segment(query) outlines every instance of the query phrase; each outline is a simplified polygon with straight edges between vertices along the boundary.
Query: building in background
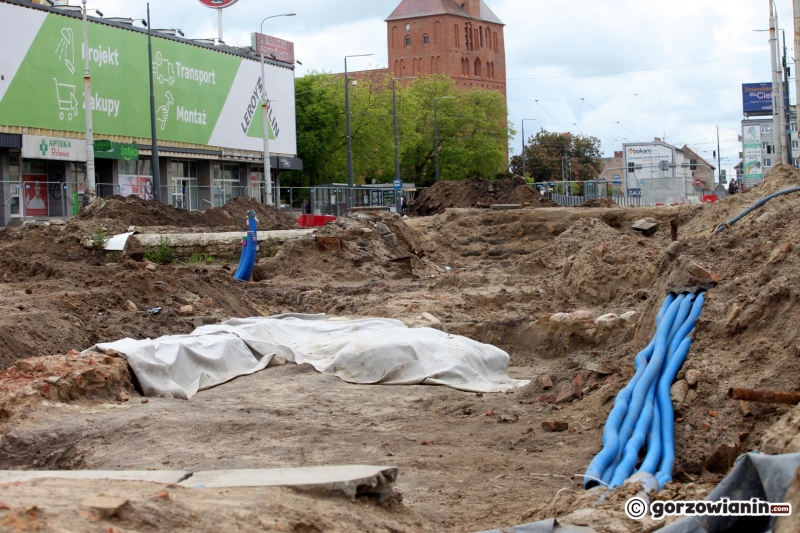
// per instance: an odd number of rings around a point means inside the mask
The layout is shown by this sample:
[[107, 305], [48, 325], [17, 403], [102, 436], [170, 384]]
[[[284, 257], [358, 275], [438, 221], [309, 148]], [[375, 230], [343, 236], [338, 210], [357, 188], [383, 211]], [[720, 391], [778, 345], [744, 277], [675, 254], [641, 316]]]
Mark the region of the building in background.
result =
[[626, 196], [640, 196], [642, 205], [666, 205], [680, 203], [701, 203], [706, 196], [713, 195], [716, 187], [714, 176], [715, 167], [687, 146], [680, 148], [664, 142], [658, 138], [651, 142], [629, 143], [623, 144], [623, 174], [621, 187]]
[[483, 0], [403, 0], [387, 19], [389, 69], [394, 77], [421, 76], [433, 74], [442, 74], [454, 79], [460, 88], [472, 88], [477, 87], [500, 92], [506, 96], [506, 74], [504, 32], [504, 25]]
[[[5, 44], [0, 54], [0, 205], [0, 226], [15, 223], [28, 216], [40, 218], [65, 216], [72, 212], [74, 193], [79, 204], [88, 196], [85, 186], [86, 153], [83, 78], [83, 26], [79, 6], [39, 6], [23, 0], [0, 0], [0, 32]], [[262, 202], [266, 196], [263, 174], [263, 142], [261, 112], [261, 72], [259, 59], [251, 49], [232, 48], [206, 40], [191, 41], [173, 32], [153, 32], [153, 61], [162, 201], [190, 211], [223, 205], [231, 197], [250, 196]], [[90, 17], [89, 38], [97, 192], [101, 197], [116, 194], [152, 198], [151, 135], [148, 50], [146, 29], [134, 26], [132, 19], [106, 19]], [[270, 105], [271, 168], [277, 176], [281, 169], [297, 170], [303, 167], [297, 158], [293, 64], [268, 58], [266, 84]]]
[[504, 24], [489, 8], [483, 0], [403, 0], [386, 20], [389, 68], [350, 72], [349, 76], [357, 81], [366, 78], [379, 79], [387, 75], [395, 77], [420, 77], [433, 74], [445, 75], [453, 79], [459, 88], [465, 89], [476, 88], [497, 91], [506, 97], [506, 73], [504, 31]]
[[[742, 149], [743, 155], [742, 184], [746, 187], [754, 186], [762, 181], [765, 174], [775, 166], [776, 162], [775, 148], [776, 138], [773, 129], [773, 117], [769, 116], [751, 116], [742, 120]], [[790, 134], [791, 158], [793, 166], [800, 169], [800, 148], [798, 135], [797, 112], [796, 106], [790, 106], [790, 122], [789, 126]]]
[[[737, 169], [737, 175], [745, 187], [750, 187], [762, 182], [765, 174], [777, 163], [775, 149], [778, 138], [774, 132], [772, 86], [770, 82], [743, 84], [743, 113], [745, 117], [741, 122], [742, 130], [741, 140], [742, 144], [742, 164], [741, 173]], [[790, 106], [788, 125], [789, 133], [788, 143], [791, 155], [791, 162], [797, 169], [800, 156], [800, 147], [798, 141], [797, 106]]]

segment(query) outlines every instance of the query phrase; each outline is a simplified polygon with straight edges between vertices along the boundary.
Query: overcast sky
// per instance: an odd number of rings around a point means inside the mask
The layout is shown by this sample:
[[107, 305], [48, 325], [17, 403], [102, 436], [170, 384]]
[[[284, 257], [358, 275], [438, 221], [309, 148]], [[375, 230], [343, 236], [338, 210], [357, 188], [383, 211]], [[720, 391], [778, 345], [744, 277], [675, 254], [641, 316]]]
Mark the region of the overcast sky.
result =
[[[598, 136], [607, 155], [621, 148], [621, 143], [664, 137], [675, 145], [687, 144], [709, 159], [716, 148], [716, 126], [720, 127], [723, 167], [730, 169], [738, 162], [742, 83], [771, 81], [768, 33], [753, 31], [768, 29], [768, 2], [745, 0], [604, 0], [560, 0], [553, 2], [522, 0], [485, 0], [505, 24], [509, 109], [510, 119], [518, 133], [511, 145], [511, 153], [519, 153], [521, 142], [521, 119], [525, 118], [526, 135], [540, 128]], [[386, 19], [400, 0], [241, 0], [224, 12], [224, 34], [226, 42], [245, 47], [265, 16], [289, 12], [297, 13], [296, 17], [267, 20], [263, 32], [295, 42], [299, 77], [310, 70], [343, 71], [343, 55], [374, 53], [374, 58], [349, 60], [352, 70], [387, 66]], [[190, 38], [216, 37], [216, 11], [203, 7], [198, 0], [151, 0], [151, 11], [154, 27], [178, 27]], [[106, 16], [144, 17], [146, 0], [90, 0], [89, 7], [101, 9]], [[786, 29], [789, 59], [793, 61], [793, 25], [791, 0], [777, 0], [780, 26]], [[790, 87], [794, 102], [794, 81]]]

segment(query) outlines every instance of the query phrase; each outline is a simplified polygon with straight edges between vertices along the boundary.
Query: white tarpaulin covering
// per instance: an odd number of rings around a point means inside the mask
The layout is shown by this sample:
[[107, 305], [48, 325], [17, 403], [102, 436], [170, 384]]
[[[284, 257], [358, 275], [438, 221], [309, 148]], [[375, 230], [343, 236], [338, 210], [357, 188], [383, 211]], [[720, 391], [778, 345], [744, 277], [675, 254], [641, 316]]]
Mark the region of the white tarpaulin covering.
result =
[[419, 384], [444, 385], [460, 390], [476, 392], [501, 392], [529, 382], [510, 379], [506, 374], [510, 356], [499, 348], [430, 328], [409, 328], [399, 321], [390, 319], [367, 319], [348, 321], [327, 321], [325, 315], [291, 315], [231, 320], [223, 324], [204, 326], [187, 335], [166, 336], [153, 340], [126, 339], [98, 345], [91, 349], [105, 352], [112, 349], [127, 358], [146, 396], [155, 396], [167, 391], [177, 398], [189, 399], [199, 391], [266, 368], [274, 355], [280, 355], [298, 364], [309, 363], [319, 372], [336, 376], [350, 383], [404, 385]]

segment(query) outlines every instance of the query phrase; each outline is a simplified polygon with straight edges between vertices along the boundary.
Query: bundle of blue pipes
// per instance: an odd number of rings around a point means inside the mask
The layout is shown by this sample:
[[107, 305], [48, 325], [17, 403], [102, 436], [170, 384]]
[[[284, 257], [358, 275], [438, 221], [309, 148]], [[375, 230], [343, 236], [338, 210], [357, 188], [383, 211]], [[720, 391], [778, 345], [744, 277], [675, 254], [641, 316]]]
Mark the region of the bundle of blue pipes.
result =
[[242, 255], [237, 269], [234, 275], [234, 279], [241, 282], [245, 282], [249, 281], [253, 271], [257, 255], [258, 240], [257, 239], [257, 227], [258, 221], [255, 210], [249, 210], [247, 223], [249, 230], [247, 236], [243, 237], [243, 244]]
[[[656, 332], [650, 344], [635, 357], [636, 372], [629, 383], [618, 394], [603, 431], [603, 448], [591, 462], [584, 476], [584, 488], [589, 489], [602, 485], [612, 488], [621, 485], [634, 474], [646, 473], [655, 477], [661, 490], [671, 479], [675, 461], [674, 412], [670, 396], [670, 388], [684, 361], [692, 343], [692, 333], [705, 301], [704, 291], [699, 290], [697, 294], [668, 294], [656, 318]], [[646, 443], [647, 451], [641, 465], [636, 469], [640, 451]]]

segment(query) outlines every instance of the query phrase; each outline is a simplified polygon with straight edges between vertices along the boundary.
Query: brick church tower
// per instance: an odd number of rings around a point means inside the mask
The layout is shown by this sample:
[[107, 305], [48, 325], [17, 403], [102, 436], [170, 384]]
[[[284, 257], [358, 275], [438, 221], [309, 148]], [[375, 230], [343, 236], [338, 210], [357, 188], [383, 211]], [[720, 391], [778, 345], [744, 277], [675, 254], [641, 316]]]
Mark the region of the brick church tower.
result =
[[504, 25], [482, 0], [403, 0], [386, 21], [388, 26], [389, 64], [388, 70], [396, 77], [442, 74], [453, 78], [460, 88], [482, 87], [488, 90], [496, 90], [506, 96], [506, 73], [503, 29]]

